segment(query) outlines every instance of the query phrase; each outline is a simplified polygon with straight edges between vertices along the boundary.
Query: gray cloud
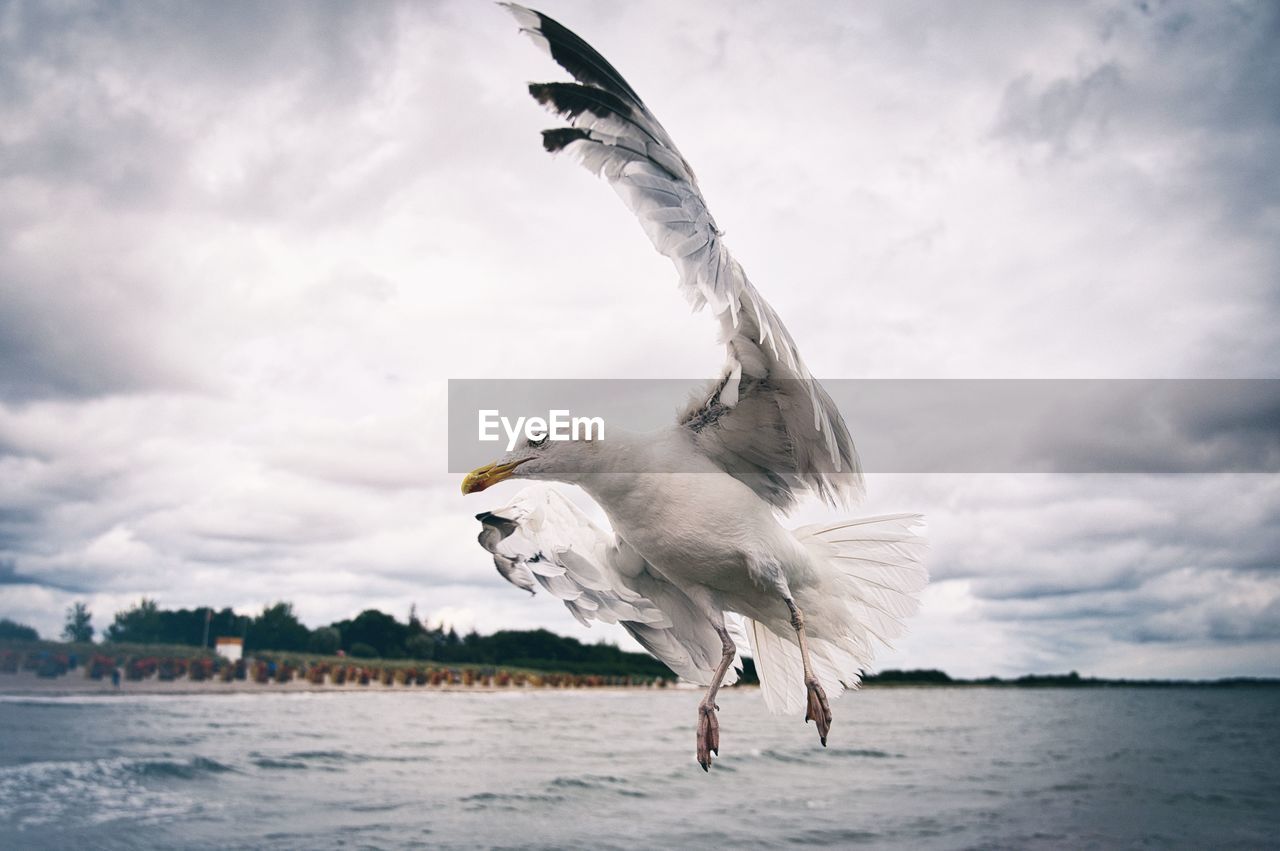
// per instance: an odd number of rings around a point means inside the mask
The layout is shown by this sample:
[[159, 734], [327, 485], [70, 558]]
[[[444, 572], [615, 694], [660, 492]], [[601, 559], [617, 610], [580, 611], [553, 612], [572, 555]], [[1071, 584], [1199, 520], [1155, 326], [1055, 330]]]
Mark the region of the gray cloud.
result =
[[19, 572], [12, 560], [0, 561], [0, 586], [37, 586], [59, 591], [78, 593], [88, 590], [87, 588], [60, 584], [44, 580], [37, 577], [25, 575]]
[[[476, 544], [473, 514], [508, 497], [502, 491], [464, 502], [446, 468], [447, 377], [662, 377], [710, 374], [720, 363], [708, 318], [685, 316], [670, 273], [608, 191], [570, 163], [546, 160], [536, 134], [547, 123], [521, 85], [559, 72], [519, 38], [502, 9], [485, 4], [5, 4], [0, 9], [0, 611], [54, 633], [71, 598], [89, 597], [99, 623], [144, 593], [168, 605], [234, 605], [246, 610], [285, 597], [314, 625], [375, 605], [403, 614], [408, 602], [463, 627], [544, 626], [584, 635], [553, 600], [509, 594]], [[649, 101], [695, 166], [732, 247], [791, 328], [811, 367], [824, 378], [1273, 378], [1280, 353], [1277, 313], [1277, 10], [1269, 3], [870, 5], [609, 6], [565, 0], [546, 9], [602, 47]], [[915, 630], [888, 663], [945, 666], [960, 674], [1070, 668], [1113, 674], [1276, 673], [1277, 493], [1274, 474], [1216, 476], [875, 476], [867, 512], [921, 509], [930, 515], [936, 585]], [[1071, 463], [1105, 460], [1106, 469], [1273, 470], [1274, 399], [1164, 400], [1176, 416], [1068, 446]], [[1069, 412], [1046, 411], [1028, 453], [1061, 454]], [[969, 446], [1006, 435], [962, 404], [952, 412]], [[873, 467], [895, 449], [864, 428]], [[877, 407], [850, 399], [850, 420], [875, 423]], [[926, 442], [938, 411], [919, 411]], [[796, 524], [831, 516], [813, 507]], [[910, 394], [875, 405], [911, 406]]]
[[954, 512], [934, 534], [940, 549], [934, 568], [935, 581], [965, 582], [982, 616], [1032, 642], [1075, 636], [1118, 648], [1131, 643], [1176, 647], [1198, 641], [1245, 645], [1274, 640], [1273, 610], [1280, 598], [1280, 496], [1274, 476], [1026, 477], [981, 477], [986, 482], [1003, 482], [985, 510]]
[[1047, 144], [1054, 154], [1064, 155], [1078, 148], [1095, 147], [1105, 134], [1108, 122], [1122, 98], [1124, 87], [1122, 75], [1114, 63], [1108, 62], [1074, 79], [1058, 78], [1037, 91], [1030, 77], [1024, 76], [1015, 81], [1006, 89], [994, 132], [1018, 141]]
[[1115, 6], [1104, 17], [1102, 42], [1094, 48], [1095, 65], [1069, 75], [1051, 78], [1027, 74], [1012, 81], [1005, 90], [993, 133], [1016, 142], [1045, 145], [1054, 155], [1096, 156], [1126, 150], [1136, 155], [1159, 147], [1176, 156], [1163, 158], [1164, 173], [1151, 189], [1217, 204], [1228, 228], [1275, 230], [1260, 219], [1280, 203], [1280, 178], [1270, 166], [1280, 154], [1280, 73], [1273, 58], [1280, 39], [1280, 10], [1268, 2], [1246, 2], [1215, 10], [1179, 2]]

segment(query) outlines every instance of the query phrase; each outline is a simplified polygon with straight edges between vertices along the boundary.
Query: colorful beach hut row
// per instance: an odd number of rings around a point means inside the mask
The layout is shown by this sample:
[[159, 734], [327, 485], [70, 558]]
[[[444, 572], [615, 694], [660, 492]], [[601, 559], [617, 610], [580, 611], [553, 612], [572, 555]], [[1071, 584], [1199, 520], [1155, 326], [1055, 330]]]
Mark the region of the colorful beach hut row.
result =
[[[138, 682], [154, 679], [167, 682], [183, 679], [194, 682], [252, 682], [265, 685], [302, 681], [319, 686], [370, 686], [433, 687], [452, 686], [498, 688], [666, 687], [670, 683], [664, 678], [617, 675], [594, 675], [513, 671], [495, 667], [426, 667], [358, 664], [342, 662], [294, 662], [269, 659], [229, 659], [221, 656], [189, 658], [165, 656], [140, 656], [118, 657], [96, 653], [82, 665], [86, 676], [94, 680], [109, 679], [121, 675], [127, 681]], [[42, 676], [58, 677], [79, 666], [75, 655], [39, 650], [24, 654], [13, 650], [0, 651], [0, 672], [33, 671]]]

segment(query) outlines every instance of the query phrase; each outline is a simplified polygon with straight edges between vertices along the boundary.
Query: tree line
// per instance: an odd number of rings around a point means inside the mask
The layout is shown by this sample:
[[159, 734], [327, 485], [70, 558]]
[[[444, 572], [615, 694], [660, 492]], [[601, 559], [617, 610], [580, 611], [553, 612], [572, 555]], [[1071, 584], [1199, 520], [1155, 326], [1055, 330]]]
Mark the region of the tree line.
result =
[[[548, 669], [584, 674], [672, 676], [666, 666], [646, 654], [629, 652], [608, 644], [588, 644], [544, 630], [502, 630], [486, 636], [473, 631], [463, 635], [441, 623], [432, 627], [420, 620], [413, 606], [405, 622], [377, 609], [366, 609], [354, 617], [311, 630], [298, 619], [290, 602], [277, 602], [253, 616], [238, 614], [230, 608], [162, 609], [156, 600], [144, 598], [116, 615], [101, 637], [107, 642], [212, 647], [218, 637], [241, 638], [246, 652], [291, 652], [327, 655], [344, 654], [355, 658], [410, 659], [450, 664], [457, 663]], [[63, 640], [85, 642], [93, 640], [92, 615], [83, 603], [68, 608]], [[0, 622], [0, 639], [37, 640], [36, 630], [5, 620]]]

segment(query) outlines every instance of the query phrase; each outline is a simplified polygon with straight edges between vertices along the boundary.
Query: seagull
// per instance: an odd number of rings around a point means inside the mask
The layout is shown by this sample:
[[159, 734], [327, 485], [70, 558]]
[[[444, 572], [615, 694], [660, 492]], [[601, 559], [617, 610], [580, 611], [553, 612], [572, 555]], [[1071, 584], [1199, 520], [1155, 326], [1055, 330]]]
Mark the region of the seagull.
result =
[[[480, 541], [505, 579], [532, 594], [540, 587], [561, 600], [580, 622], [618, 623], [644, 648], [682, 678], [706, 688], [697, 708], [696, 759], [705, 772], [719, 754], [718, 691], [736, 680], [745, 652], [754, 660], [766, 706], [777, 714], [806, 714], [825, 748], [832, 721], [830, 700], [858, 684], [876, 649], [902, 633], [927, 582], [920, 514], [895, 514], [787, 529], [782, 520], [807, 495], [838, 508], [860, 500], [864, 484], [859, 458], [840, 410], [805, 365], [788, 330], [732, 257], [700, 191], [694, 172], [644, 102], [611, 64], [580, 37], [545, 14], [504, 2], [527, 35], [576, 80], [529, 85], [531, 96], [568, 123], [542, 133], [545, 150], [569, 155], [613, 186], [659, 252], [671, 259], [694, 311], [706, 309], [717, 318], [728, 357], [721, 373], [666, 428], [640, 434], [611, 429], [607, 440], [526, 440], [504, 456], [465, 475], [462, 494], [477, 493], [508, 479], [535, 479], [504, 508], [480, 513]], [[602, 509], [611, 528], [602, 528], [548, 481], [578, 486]]]

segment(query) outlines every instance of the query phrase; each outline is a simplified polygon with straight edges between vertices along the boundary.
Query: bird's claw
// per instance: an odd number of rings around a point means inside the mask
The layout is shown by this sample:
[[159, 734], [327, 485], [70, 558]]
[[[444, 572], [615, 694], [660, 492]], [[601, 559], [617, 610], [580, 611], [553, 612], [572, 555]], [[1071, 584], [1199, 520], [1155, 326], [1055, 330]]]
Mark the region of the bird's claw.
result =
[[815, 722], [822, 746], [826, 748], [828, 735], [832, 721], [832, 715], [827, 697], [819, 682], [815, 679], [806, 680], [807, 692], [807, 709], [805, 720]]
[[704, 771], [709, 771], [712, 760], [712, 754], [718, 757], [719, 739], [719, 727], [716, 712], [718, 705], [699, 705], [699, 721], [697, 737], [697, 761]]

